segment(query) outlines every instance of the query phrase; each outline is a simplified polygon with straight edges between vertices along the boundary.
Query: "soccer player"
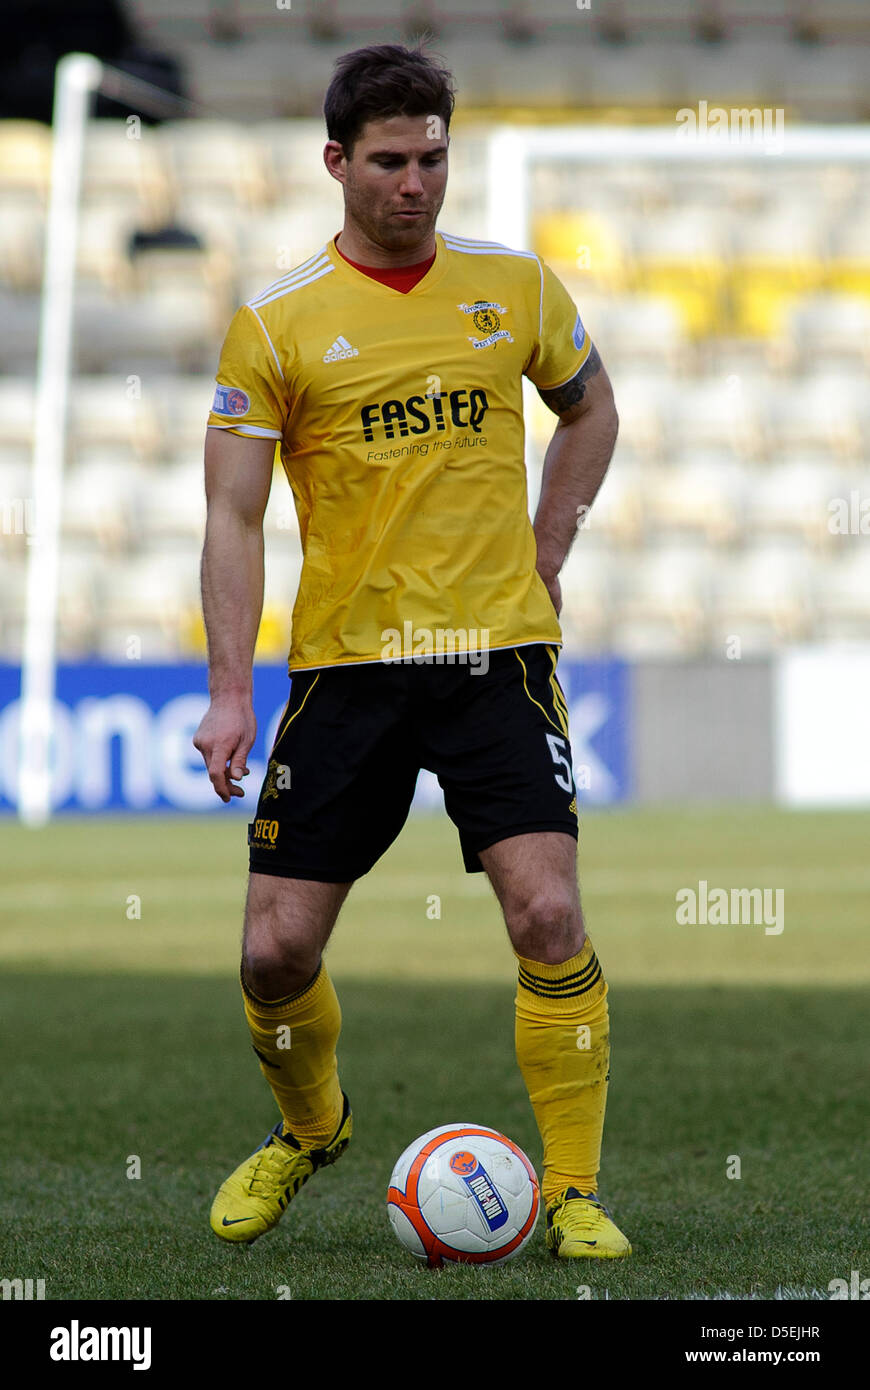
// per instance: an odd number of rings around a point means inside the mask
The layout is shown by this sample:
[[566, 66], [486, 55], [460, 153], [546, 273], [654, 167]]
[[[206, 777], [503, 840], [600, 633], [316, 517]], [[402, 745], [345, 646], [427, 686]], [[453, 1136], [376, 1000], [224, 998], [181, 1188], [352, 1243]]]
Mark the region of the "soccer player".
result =
[[[435, 231], [447, 178], [452, 78], [421, 50], [384, 44], [341, 57], [325, 99], [327, 170], [344, 187], [343, 229], [324, 248], [237, 310], [222, 350], [205, 454], [208, 519], [201, 573], [212, 701], [194, 740], [222, 802], [239, 795], [255, 733], [251, 669], [263, 598], [263, 520], [277, 441], [297, 510], [304, 560], [292, 621], [291, 687], [249, 833], [250, 865], [241, 972], [244, 1008], [255, 1050], [281, 1115], [273, 1131], [220, 1187], [210, 1217], [217, 1236], [248, 1243], [275, 1225], [305, 1180], [342, 1154], [351, 1136], [351, 1111], [337, 1074], [340, 1006], [321, 954], [353, 882], [372, 868], [405, 824], [421, 766], [437, 774], [468, 872], [486, 872], [497, 896], [518, 963], [515, 1049], [543, 1141], [547, 1244], [560, 1257], [622, 1257], [631, 1249], [596, 1194], [609, 1066], [607, 983], [584, 928], [576, 874], [577, 808], [565, 697], [557, 679], [561, 569], [582, 516], [597, 494], [615, 443], [617, 420], [608, 376], [566, 290], [536, 254]], [[559, 418], [547, 452], [534, 529], [528, 518], [522, 404], [523, 374]]]

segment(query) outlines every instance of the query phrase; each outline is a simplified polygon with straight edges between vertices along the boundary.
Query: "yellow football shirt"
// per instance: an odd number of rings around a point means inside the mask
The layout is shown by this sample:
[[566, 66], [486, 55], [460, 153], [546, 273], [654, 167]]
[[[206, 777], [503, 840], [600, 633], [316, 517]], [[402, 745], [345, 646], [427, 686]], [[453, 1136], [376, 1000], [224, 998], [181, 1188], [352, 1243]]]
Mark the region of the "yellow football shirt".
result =
[[279, 441], [282, 463], [294, 496], [304, 557], [293, 614], [289, 670], [562, 641], [558, 619], [536, 567], [536, 545], [528, 511], [521, 380], [524, 373], [540, 389], [554, 388], [573, 378], [592, 348], [569, 293], [536, 254], [437, 232], [435, 260], [425, 276], [405, 294], [359, 272], [339, 254], [333, 242], [236, 311], [223, 346], [209, 426]]

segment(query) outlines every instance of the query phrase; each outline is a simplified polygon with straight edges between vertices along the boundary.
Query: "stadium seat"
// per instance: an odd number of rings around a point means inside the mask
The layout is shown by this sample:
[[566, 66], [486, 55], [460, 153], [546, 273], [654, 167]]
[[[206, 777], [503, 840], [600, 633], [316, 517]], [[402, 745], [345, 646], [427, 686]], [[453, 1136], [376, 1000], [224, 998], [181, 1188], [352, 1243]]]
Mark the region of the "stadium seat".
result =
[[20, 445], [28, 449], [32, 449], [35, 405], [35, 385], [32, 378], [8, 376], [0, 379], [0, 419], [2, 419], [4, 442], [8, 445]]
[[0, 319], [4, 329], [0, 336], [0, 370], [15, 377], [35, 373], [40, 315], [40, 300], [37, 292], [19, 293], [0, 288]]
[[280, 608], [291, 609], [296, 595], [302, 563], [302, 555], [297, 538], [289, 534], [286, 541], [281, 538], [271, 539], [266, 549], [265, 558], [265, 577], [264, 600]]
[[71, 457], [80, 459], [90, 448], [124, 449], [146, 462], [158, 453], [161, 443], [160, 422], [148, 379], [143, 380], [137, 372], [124, 376], [78, 376], [71, 381], [69, 395], [69, 436]]
[[7, 542], [8, 538], [4, 537], [4, 543], [0, 548], [0, 660], [11, 662], [20, 660], [22, 650], [27, 576], [26, 555], [23, 547], [16, 547], [15, 555]]
[[323, 164], [323, 152], [327, 137], [322, 121], [291, 121], [256, 122], [250, 129], [250, 136], [255, 139], [268, 163], [271, 200], [279, 204], [286, 203], [298, 210], [300, 199], [309, 205], [325, 201], [332, 204], [341, 224], [341, 193]]
[[123, 653], [128, 637], [135, 636], [142, 640], [142, 660], [175, 659], [181, 650], [185, 613], [197, 606], [198, 598], [200, 548], [196, 546], [169, 549], [164, 542], [158, 550], [128, 557], [125, 565], [114, 570], [111, 583], [102, 591], [99, 630], [99, 650], [102, 657], [118, 659]]
[[50, 180], [52, 143], [50, 129], [36, 121], [0, 120], [0, 191], [5, 205], [6, 199], [27, 199], [36, 210], [42, 210], [46, 205]]
[[718, 7], [721, 13], [725, 14], [730, 23], [755, 21], [766, 29], [772, 25], [783, 25], [794, 12], [794, 0], [727, 0], [724, 4]]
[[[27, 497], [32, 491], [32, 450], [21, 442], [10, 443], [0, 440], [0, 498], [7, 502], [11, 499]], [[4, 525], [3, 532], [4, 540], [11, 532]]]
[[726, 247], [722, 219], [713, 216], [706, 208], [691, 206], [674, 209], [655, 216], [636, 219], [633, 231], [633, 263], [629, 284], [634, 292], [667, 297], [680, 313], [687, 333], [696, 338], [708, 336], [716, 330], [722, 319], [721, 300], [726, 273], [725, 259]]
[[708, 548], [689, 544], [664, 544], [636, 554], [632, 563], [621, 566], [613, 622], [614, 650], [625, 656], [656, 655], [685, 655], [704, 649], [713, 557]]
[[711, 447], [730, 451], [738, 458], [757, 457], [762, 447], [763, 439], [754, 383], [740, 376], [734, 377], [701, 378], [694, 381], [682, 380], [672, 394], [668, 430], [672, 447], [676, 450]]
[[36, 528], [36, 516], [33, 492], [33, 481], [32, 468], [26, 451], [16, 450], [4, 450], [0, 457], [0, 551], [10, 560], [23, 561]]
[[614, 457], [578, 539], [591, 536], [597, 540], [604, 539], [624, 549], [629, 549], [639, 544], [648, 522], [648, 507], [651, 494], [654, 489], [657, 470], [653, 474], [649, 468], [631, 460], [627, 450], [618, 442]]
[[595, 285], [611, 288], [623, 283], [625, 275], [626, 251], [620, 222], [596, 211], [563, 210], [539, 215], [533, 219], [532, 245], [539, 255], [561, 275], [579, 270]]
[[109, 552], [120, 555], [135, 539], [139, 531], [140, 516], [137, 504], [143, 485], [143, 470], [134, 453], [115, 446], [67, 470], [64, 482], [62, 504], [62, 525], [64, 537], [89, 538]]
[[142, 479], [138, 494], [138, 514], [142, 533], [148, 546], [157, 548], [162, 539], [172, 536], [186, 537], [201, 544], [204, 537], [206, 514], [203, 462], [200, 453], [194, 453], [189, 458], [158, 469], [153, 469]]
[[234, 203], [228, 203], [224, 197], [213, 197], [207, 190], [188, 193], [182, 188], [176, 201], [173, 212], [173, 225], [193, 234], [202, 245], [206, 258], [206, 264], [216, 259], [215, 252], [231, 262], [227, 273], [231, 275], [235, 272], [237, 259], [247, 230], [262, 214], [245, 212]]
[[58, 654], [62, 659], [77, 659], [92, 655], [97, 650], [102, 619], [104, 595], [116, 582], [117, 564], [95, 547], [91, 538], [64, 538], [60, 550], [57, 624]]
[[175, 189], [189, 197], [201, 192], [208, 192], [212, 198], [223, 196], [229, 205], [251, 210], [269, 201], [272, 195], [272, 173], [267, 152], [253, 131], [228, 121], [212, 120], [197, 120], [181, 122], [167, 122], [161, 128], [158, 136]]
[[168, 362], [185, 373], [204, 370], [208, 364], [217, 362], [222, 331], [229, 319], [222, 295], [217, 297], [209, 284], [176, 282], [153, 284], [121, 299], [113, 299], [95, 286], [80, 288], [75, 307], [75, 367], [81, 374], [116, 369], [120, 362], [125, 375], [140, 371], [144, 379]]
[[292, 602], [270, 602], [264, 602], [262, 617], [255, 650], [255, 661], [285, 661], [290, 647], [291, 637], [291, 618]]
[[[578, 161], [572, 182], [585, 190], [589, 187], [593, 207], [599, 199], [602, 205], [621, 217], [624, 226], [633, 225], [636, 218], [656, 215], [670, 206], [672, 195], [671, 183], [667, 173], [662, 171], [662, 166], [635, 160], [619, 160], [610, 165], [603, 165], [597, 162], [591, 166]], [[570, 177], [570, 169], [565, 173]]]
[[716, 574], [711, 611], [711, 624], [716, 640], [723, 642], [730, 633], [739, 638], [744, 656], [813, 637], [815, 621], [815, 581], [819, 571], [819, 562], [804, 544], [763, 543], [734, 555], [730, 565]]
[[20, 201], [10, 196], [4, 196], [2, 217], [0, 217], [0, 283], [16, 291], [36, 291], [41, 284], [44, 240], [44, 217], [42, 211], [27, 201]]
[[803, 17], [811, 27], [812, 33], [820, 40], [854, 42], [867, 41], [869, 23], [866, 3], [862, 0], [825, 0], [824, 5], [813, 4], [805, 7]]
[[293, 496], [281, 466], [276, 463], [271, 490], [264, 518], [264, 532], [271, 544], [288, 544], [301, 551], [298, 521]]
[[341, 228], [341, 216], [327, 201], [308, 206], [298, 201], [281, 204], [247, 220], [241, 234], [240, 278], [238, 296], [240, 302], [245, 302], [285, 275], [318, 251]]
[[618, 562], [591, 530], [584, 530], [579, 533], [560, 575], [563, 603], [560, 619], [564, 641], [574, 650], [585, 653], [608, 650], [610, 639], [610, 621], [614, 584], [614, 573]]
[[82, 209], [80, 216], [76, 271], [79, 284], [94, 282], [104, 287], [109, 293], [120, 294], [131, 289], [133, 281], [133, 268], [129, 253], [129, 241], [138, 225], [135, 212], [126, 206], [110, 202], [100, 204]]
[[134, 121], [102, 119], [91, 121], [87, 126], [82, 173], [82, 198], [84, 209], [96, 212], [102, 208], [114, 208], [140, 225], [161, 226], [171, 213], [172, 195], [169, 174], [160, 139], [151, 128], [137, 126]]
[[[188, 457], [193, 453], [202, 456], [206, 434], [207, 421], [215, 392], [215, 375], [180, 375], [172, 378], [160, 377], [153, 382], [153, 392], [161, 417], [168, 455], [177, 459]], [[213, 370], [217, 370], [218, 358], [215, 354]]]
[[819, 363], [844, 362], [866, 367], [870, 365], [870, 299], [856, 294], [824, 294], [798, 300], [790, 311], [787, 331], [795, 345], [798, 362], [807, 370]]
[[648, 370], [642, 372], [637, 370], [631, 372], [610, 372], [619, 416], [619, 437], [640, 459], [658, 458], [662, 449], [676, 391], [676, 384], [669, 374]]
[[845, 494], [847, 487], [842, 468], [830, 463], [824, 456], [811, 456], [773, 465], [755, 471], [746, 495], [746, 529], [754, 541], [791, 537], [800, 539], [813, 548], [826, 545], [830, 537], [828, 526], [830, 500]]
[[[628, 371], [645, 363], [664, 364], [677, 371], [686, 359], [687, 335], [680, 311], [667, 296], [640, 295], [616, 297], [608, 304], [605, 299], [599, 310], [600, 326], [593, 335], [608, 369]], [[585, 312], [584, 301], [579, 301], [581, 314]], [[584, 321], [591, 332], [589, 320], [585, 317]]]
[[870, 478], [861, 495], [865, 502], [864, 515], [867, 519], [868, 531], [856, 542], [841, 542], [844, 553], [833, 558], [823, 571], [820, 585], [819, 608], [821, 634], [826, 640], [867, 642], [870, 638], [870, 551], [867, 544], [867, 536], [870, 532]]
[[825, 286], [833, 293], [861, 296], [863, 301], [870, 299], [870, 187], [865, 187], [849, 206], [839, 211], [837, 222], [830, 235], [830, 255]]
[[769, 390], [769, 428], [772, 434], [771, 446], [785, 459], [794, 451], [816, 448], [828, 450], [836, 458], [857, 461], [865, 451], [867, 439], [868, 403], [865, 379], [852, 373], [831, 371], [805, 378], [781, 382]]
[[674, 463], [658, 468], [648, 477], [644, 505], [644, 529], [659, 540], [673, 539], [680, 535], [705, 539], [712, 545], [726, 546], [737, 537], [746, 489], [745, 475], [741, 465], [715, 458]]
[[824, 285], [825, 269], [824, 209], [812, 200], [805, 198], [798, 204], [774, 206], [768, 213], [735, 224], [735, 254], [728, 286], [736, 331], [747, 336], [773, 336], [784, 332], [789, 311], [798, 298], [817, 291]]

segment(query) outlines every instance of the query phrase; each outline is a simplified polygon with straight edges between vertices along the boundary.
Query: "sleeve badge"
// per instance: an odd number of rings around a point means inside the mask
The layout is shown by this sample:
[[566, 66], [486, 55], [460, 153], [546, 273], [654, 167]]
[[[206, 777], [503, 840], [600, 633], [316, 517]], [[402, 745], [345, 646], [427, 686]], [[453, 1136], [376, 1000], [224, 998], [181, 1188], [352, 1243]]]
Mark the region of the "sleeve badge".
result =
[[246, 415], [250, 408], [250, 401], [248, 395], [240, 389], [217, 384], [212, 409], [214, 413], [239, 417]]

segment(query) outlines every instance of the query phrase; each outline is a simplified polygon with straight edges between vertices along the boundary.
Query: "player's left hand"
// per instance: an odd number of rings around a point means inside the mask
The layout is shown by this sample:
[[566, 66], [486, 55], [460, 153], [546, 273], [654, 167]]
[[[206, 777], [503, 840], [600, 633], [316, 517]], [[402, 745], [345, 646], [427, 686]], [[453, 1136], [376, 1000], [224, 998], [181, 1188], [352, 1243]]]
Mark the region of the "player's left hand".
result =
[[557, 615], [560, 616], [562, 605], [562, 595], [560, 582], [558, 576], [555, 576], [550, 579], [541, 576], [549, 594]]

